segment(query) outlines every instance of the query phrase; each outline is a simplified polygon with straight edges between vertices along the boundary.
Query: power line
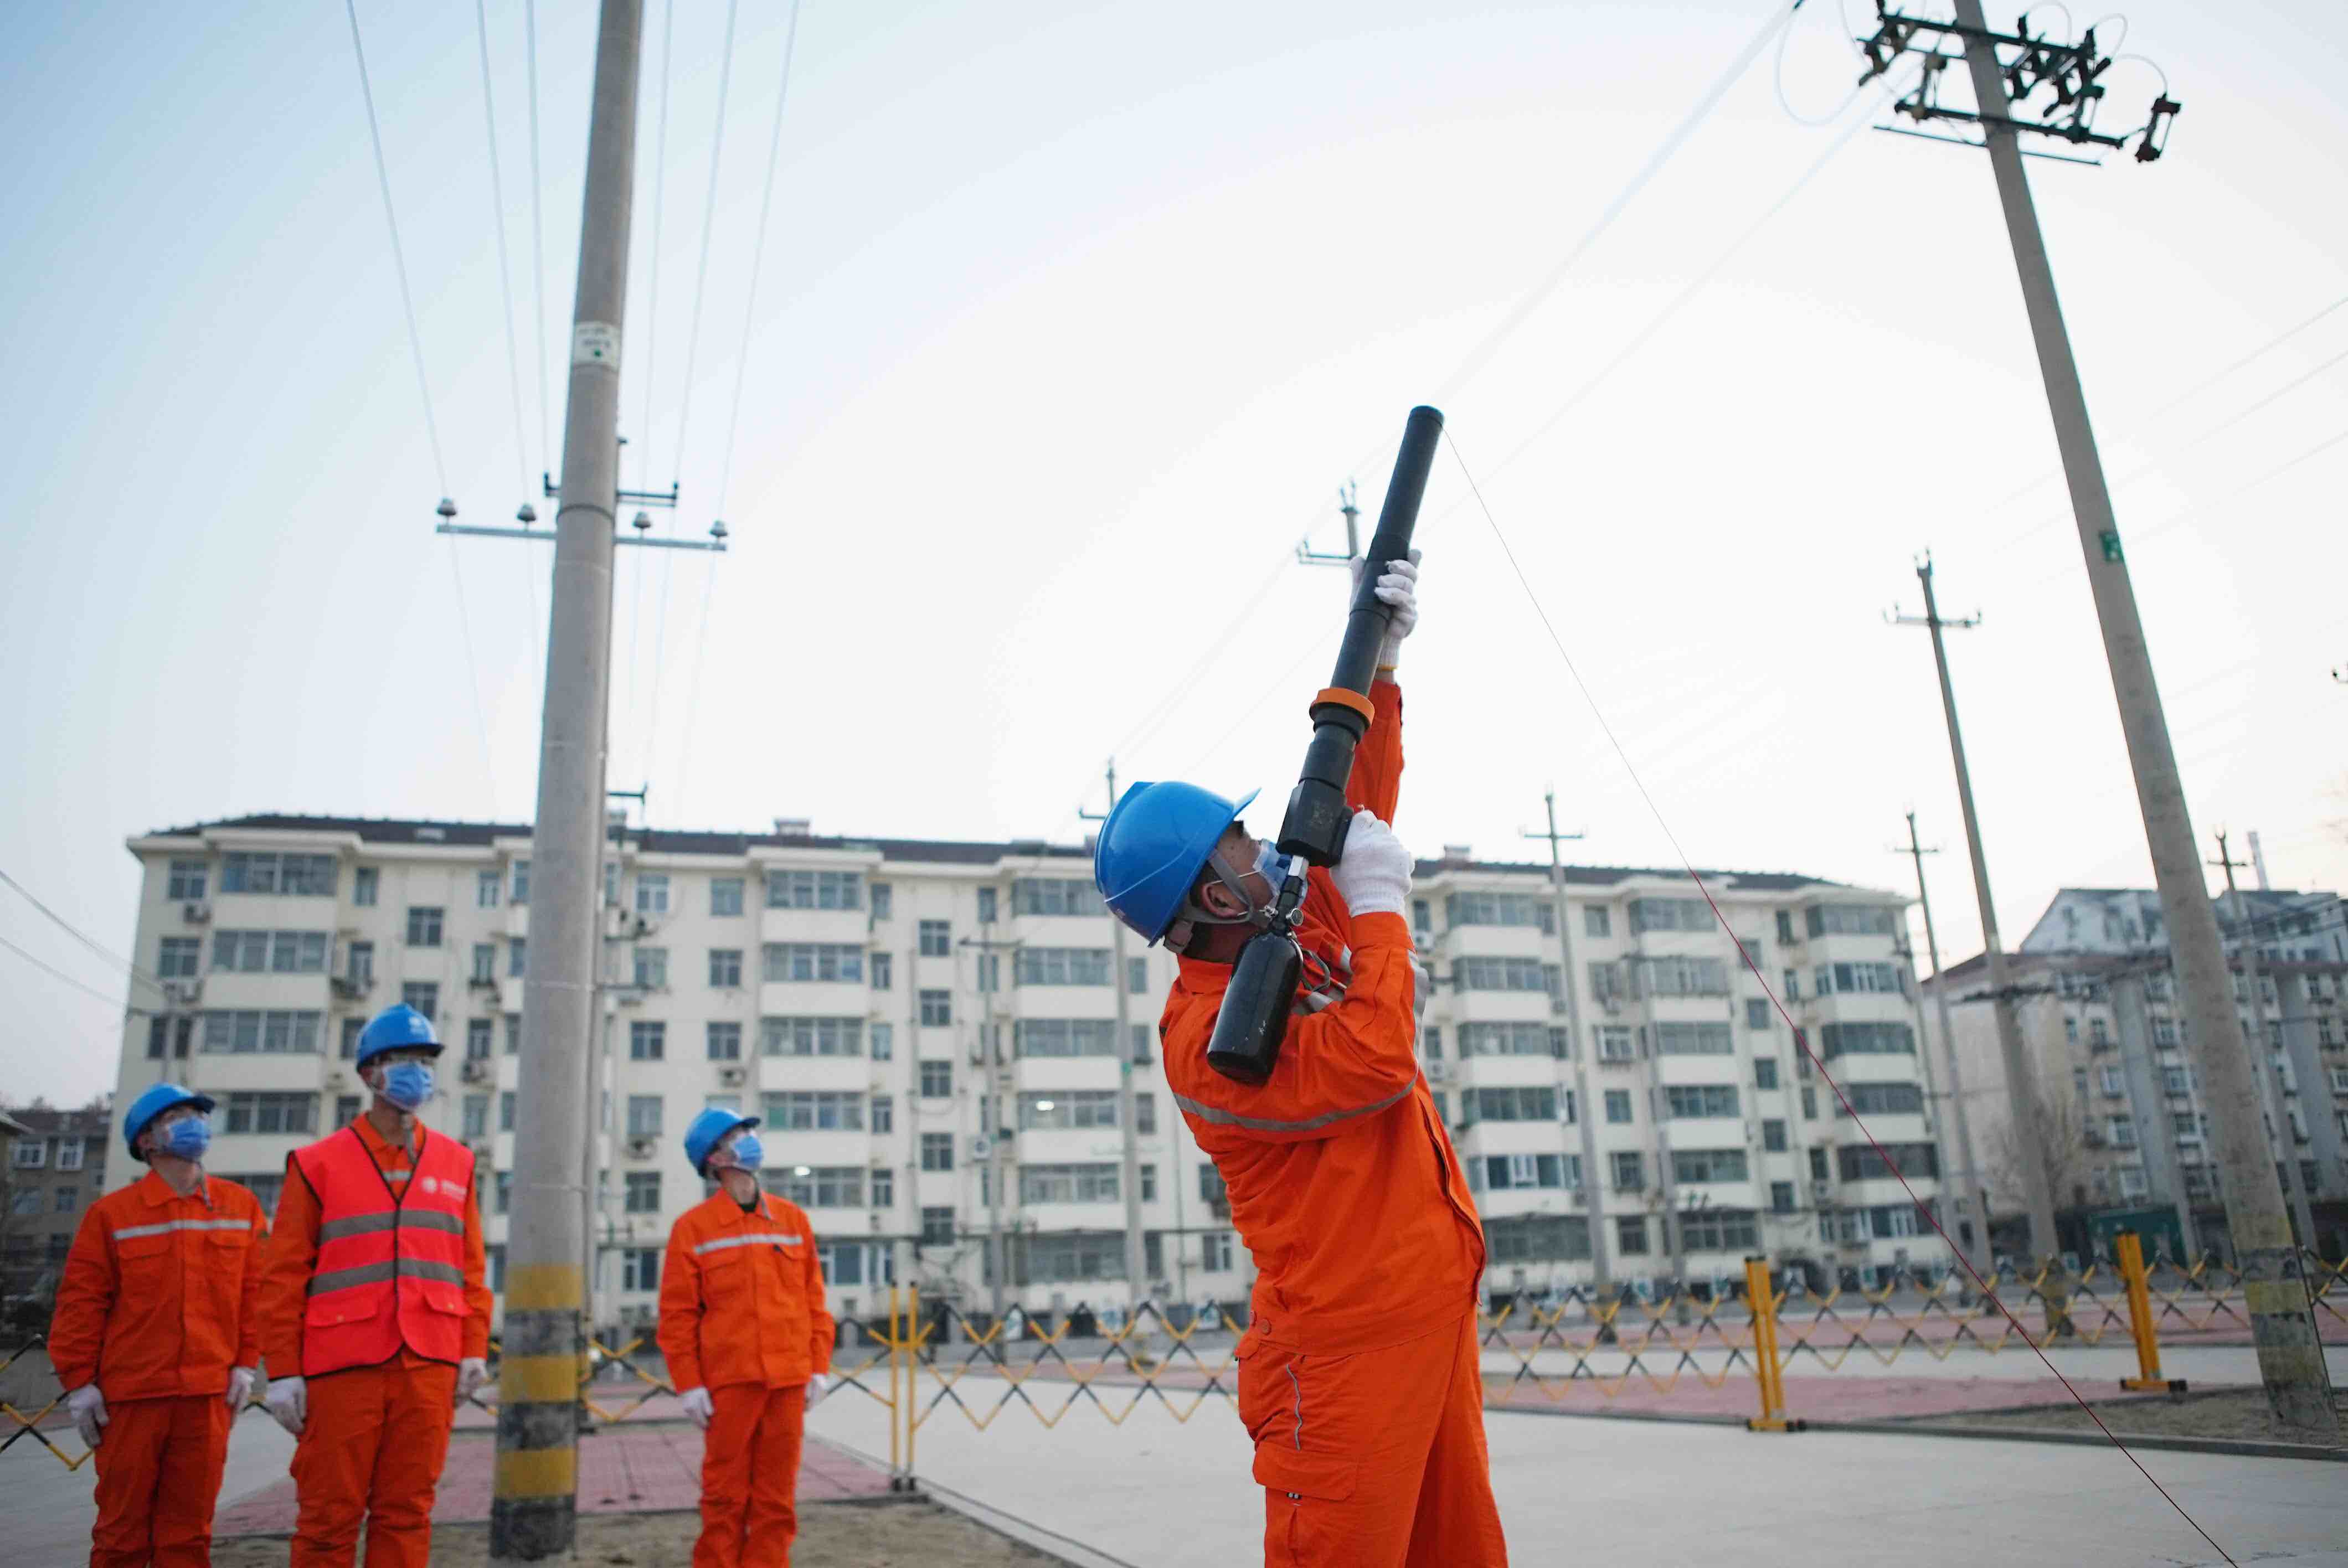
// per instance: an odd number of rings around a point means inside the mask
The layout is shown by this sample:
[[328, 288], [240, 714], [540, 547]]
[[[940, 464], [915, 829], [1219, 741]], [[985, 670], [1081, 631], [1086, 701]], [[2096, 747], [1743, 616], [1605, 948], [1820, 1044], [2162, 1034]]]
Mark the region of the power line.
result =
[[5, 871], [0, 871], [0, 882], [15, 891], [43, 915], [98, 957], [161, 992], [165, 989], [160, 979], [101, 944], [52, 909]]
[[[670, 99], [674, 0], [664, 0], [661, 106], [657, 123], [654, 161], [654, 220], [649, 237], [649, 273], [646, 294], [646, 345], [644, 367], [644, 418], [639, 436], [640, 453], [635, 461], [640, 487], [650, 488], [657, 327], [658, 280], [663, 241], [665, 173], [665, 143]], [[648, 565], [640, 558], [636, 560], [630, 624], [628, 730], [633, 733], [635, 712], [641, 690], [640, 644], [643, 593]]]
[[61, 981], [110, 1006], [118, 1006], [128, 1013], [144, 1013], [151, 1010], [129, 1006], [125, 999], [118, 999], [102, 992], [39, 958], [7, 938], [0, 937], [0, 946]]
[[[510, 276], [510, 263], [486, 17], [486, 0], [476, 0], [488, 157], [491, 182], [515, 440], [518, 487], [522, 497], [520, 517], [530, 517], [527, 453], [518, 343]], [[540, 649], [541, 630], [533, 571], [526, 556], [520, 561], [531, 610], [528, 620], [535, 666], [542, 675], [544, 660]], [[541, 372], [543, 376], [543, 322], [541, 316]]]
[[366, 118], [405, 318], [432, 457], [441, 495], [448, 495], [447, 475], [429, 391], [429, 384], [397, 223], [355, 6], [355, 0], [345, 0]]
[[[744, 321], [716, 495], [716, 518], [722, 522], [729, 505], [731, 482], [760, 280], [779, 157], [780, 139], [795, 57], [796, 33], [799, 14], [799, 0], [793, 0], [788, 21], [782, 68], [745, 301]], [[695, 651], [687, 697], [687, 710], [678, 755], [678, 794], [680, 816], [690, 774], [692, 742], [701, 700], [703, 671], [713, 601], [716, 561], [709, 561], [702, 610], [696, 624]]]
[[[674, 463], [681, 470], [685, 455], [697, 358], [699, 328], [702, 319], [719, 184], [738, 0], [728, 0], [719, 87], [716, 97], [712, 155], [695, 292], [688, 324], [687, 351]], [[648, 776], [657, 753], [657, 724], [664, 671], [666, 614], [674, 569], [674, 555], [664, 551], [656, 620], [654, 668], [644, 743], [644, 771]], [[674, 531], [675, 513], [670, 513], [670, 531]]]
[[1792, 5], [1773, 6], [1772, 15], [1642, 167], [1551, 272], [1517, 303], [1472, 350], [1437, 391], [1437, 401], [1443, 401], [1481, 371], [1500, 345], [1546, 301], [1584, 255], [1687, 141], [1779, 30], [1787, 26], [1802, 0]]
[[[541, 469], [551, 473], [553, 466], [545, 305], [545, 267], [543, 259], [537, 45], [534, 0], [525, 0], [530, 160], [530, 195], [536, 311], [539, 397], [541, 429]], [[535, 607], [534, 578], [531, 600]]]

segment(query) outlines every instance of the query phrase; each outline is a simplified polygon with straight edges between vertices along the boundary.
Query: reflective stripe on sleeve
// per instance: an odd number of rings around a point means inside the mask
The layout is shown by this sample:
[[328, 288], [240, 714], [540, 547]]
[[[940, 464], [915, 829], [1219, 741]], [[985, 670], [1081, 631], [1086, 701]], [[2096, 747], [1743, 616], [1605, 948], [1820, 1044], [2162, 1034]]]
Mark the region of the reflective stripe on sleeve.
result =
[[764, 1232], [717, 1238], [697, 1245], [693, 1250], [696, 1255], [725, 1249], [748, 1245], [766, 1245], [794, 1246], [801, 1245], [804, 1238], [798, 1234], [780, 1232]]
[[1210, 1123], [1232, 1126], [1256, 1131], [1281, 1132], [1310, 1132], [1345, 1120], [1371, 1114], [1391, 1107], [1408, 1096], [1414, 1085], [1408, 1084], [1394, 1094], [1365, 1106], [1330, 1112], [1317, 1116], [1292, 1121], [1245, 1116], [1204, 1104], [1177, 1093], [1173, 1097], [1179, 1108]]
[[198, 1220], [189, 1219], [122, 1228], [112, 1232], [113, 1238], [118, 1241], [181, 1231], [246, 1231], [252, 1229], [252, 1222], [245, 1220]]

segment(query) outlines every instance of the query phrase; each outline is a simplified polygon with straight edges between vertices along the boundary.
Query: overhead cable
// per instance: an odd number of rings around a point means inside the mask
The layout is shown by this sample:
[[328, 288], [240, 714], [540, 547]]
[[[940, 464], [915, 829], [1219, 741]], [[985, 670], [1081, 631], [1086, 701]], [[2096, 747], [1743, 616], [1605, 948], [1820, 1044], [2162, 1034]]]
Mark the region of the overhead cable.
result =
[[0, 882], [15, 891], [40, 913], [99, 958], [159, 991], [165, 990], [160, 979], [98, 942], [51, 908], [5, 871], [0, 871]]

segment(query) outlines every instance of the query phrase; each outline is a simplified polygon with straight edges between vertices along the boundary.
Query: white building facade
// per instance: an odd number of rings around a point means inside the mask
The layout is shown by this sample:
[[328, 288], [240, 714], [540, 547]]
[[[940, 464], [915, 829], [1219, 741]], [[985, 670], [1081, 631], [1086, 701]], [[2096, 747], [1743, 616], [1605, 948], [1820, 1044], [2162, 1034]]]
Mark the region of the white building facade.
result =
[[[835, 1314], [876, 1318], [894, 1282], [984, 1313], [996, 1299], [990, 1260], [1001, 1237], [1005, 1302], [1039, 1315], [1125, 1304], [1119, 1072], [1134, 1060], [1148, 1294], [1161, 1300], [1243, 1302], [1252, 1266], [1224, 1216], [1215, 1170], [1189, 1137], [1156, 1067], [1157, 1027], [1175, 961], [1133, 946], [1128, 1027], [1120, 1033], [1111, 935], [1082, 846], [815, 837], [793, 824], [774, 835], [613, 828], [606, 852], [593, 1292], [599, 1327], [651, 1322], [667, 1230], [706, 1190], [683, 1160], [682, 1130], [707, 1104], [763, 1116], [769, 1184], [806, 1207], [819, 1234]], [[1412, 915], [1431, 987], [1420, 1033], [1426, 1070], [1486, 1217], [1496, 1294], [1588, 1283], [1591, 1227], [1600, 1227], [1617, 1281], [1733, 1279], [1750, 1253], [1812, 1273], [1947, 1266], [1947, 1253], [1806, 1059], [1694, 886], [1684, 875], [1572, 868], [1565, 950], [1545, 868], [1460, 860], [1420, 863]], [[157, 833], [130, 842], [145, 871], [135, 956], [172, 989], [170, 1005], [127, 1025], [117, 1103], [166, 1076], [218, 1099], [211, 1167], [274, 1200], [290, 1152], [356, 1115], [365, 1102], [350, 1056], [366, 1019], [401, 999], [432, 1015], [448, 1049], [425, 1123], [478, 1151], [494, 1285], [501, 1278], [530, 909], [528, 829], [492, 824], [257, 815]], [[1901, 899], [1797, 876], [1708, 876], [1727, 918], [1921, 1199], [1939, 1199], [1931, 1080], [1917, 1052], [1913, 979], [1898, 950]], [[1586, 1169], [1582, 1116], [1594, 1116], [1595, 1170]]]

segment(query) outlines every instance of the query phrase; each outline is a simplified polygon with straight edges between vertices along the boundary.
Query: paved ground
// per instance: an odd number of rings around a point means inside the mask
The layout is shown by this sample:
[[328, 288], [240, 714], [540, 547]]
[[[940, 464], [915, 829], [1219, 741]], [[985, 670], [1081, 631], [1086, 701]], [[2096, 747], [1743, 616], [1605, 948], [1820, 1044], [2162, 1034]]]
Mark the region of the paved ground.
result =
[[[1725, 1559], [1798, 1568], [1963, 1568], [2030, 1557], [2079, 1568], [2215, 1563], [2221, 1560], [2116, 1451], [2087, 1448], [1857, 1434], [1752, 1435], [1735, 1429], [1637, 1422], [1563, 1420], [1498, 1412], [1487, 1416], [1496, 1489], [1516, 1562], [1695, 1563]], [[1094, 1411], [1079, 1409], [1048, 1430], [1023, 1409], [1007, 1410], [983, 1433], [949, 1408], [922, 1427], [915, 1453], [921, 1475], [1138, 1568], [1221, 1568], [1259, 1559], [1262, 1494], [1248, 1479], [1249, 1442], [1228, 1407], [1215, 1401], [1181, 1425], [1152, 1402], [1113, 1430]], [[2147, 1452], [2141, 1460], [2236, 1558], [2308, 1568], [2348, 1568], [2348, 1479], [2336, 1464]], [[884, 1454], [887, 1431], [877, 1406], [834, 1400], [810, 1417], [816, 1431]]]
[[[95, 1467], [87, 1461], [72, 1471], [26, 1438], [0, 1456], [0, 1521], [5, 1521], [5, 1549], [0, 1555], [13, 1568], [76, 1568], [88, 1562], [90, 1531], [94, 1518]], [[259, 1410], [249, 1410], [233, 1426], [221, 1500], [223, 1508], [284, 1478], [294, 1440]], [[78, 1451], [78, 1437], [68, 1430], [59, 1444], [69, 1453]]]

